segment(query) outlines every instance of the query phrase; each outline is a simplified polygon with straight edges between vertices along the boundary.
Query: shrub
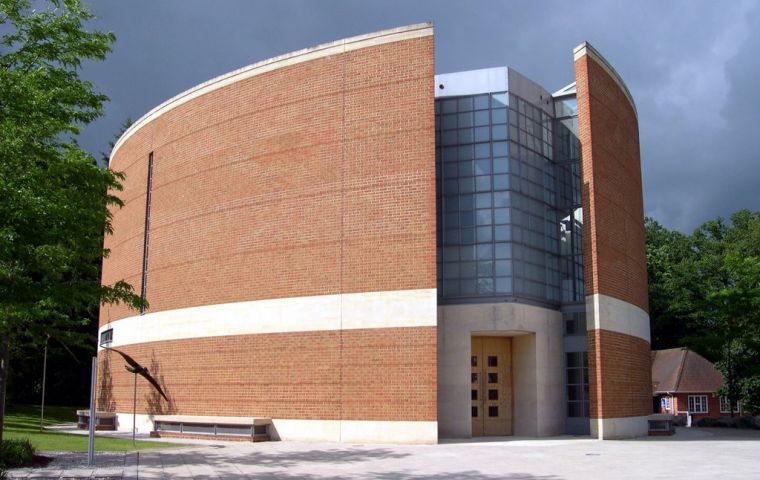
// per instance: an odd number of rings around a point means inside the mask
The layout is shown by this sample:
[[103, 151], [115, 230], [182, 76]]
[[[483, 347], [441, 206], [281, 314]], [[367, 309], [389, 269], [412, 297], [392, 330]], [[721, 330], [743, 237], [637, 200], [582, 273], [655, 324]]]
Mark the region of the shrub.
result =
[[760, 417], [745, 416], [743, 417], [736, 416], [734, 417], [721, 417], [717, 418], [705, 417], [697, 421], [694, 425], [700, 427], [712, 427], [735, 428], [751, 428], [760, 429]]
[[747, 416], [742, 419], [744, 424], [746, 424], [748, 429], [749, 428], [760, 429], [760, 416]]
[[676, 426], [685, 426], [687, 422], [686, 415], [683, 414], [673, 415], [673, 425]]
[[0, 446], [0, 468], [15, 468], [31, 461], [34, 454], [34, 449], [31, 443], [27, 438], [22, 440], [4, 440]]
[[713, 418], [709, 417], [705, 417], [695, 421], [693, 420], [692, 426], [702, 427], [711, 427], [715, 426], [716, 420]]

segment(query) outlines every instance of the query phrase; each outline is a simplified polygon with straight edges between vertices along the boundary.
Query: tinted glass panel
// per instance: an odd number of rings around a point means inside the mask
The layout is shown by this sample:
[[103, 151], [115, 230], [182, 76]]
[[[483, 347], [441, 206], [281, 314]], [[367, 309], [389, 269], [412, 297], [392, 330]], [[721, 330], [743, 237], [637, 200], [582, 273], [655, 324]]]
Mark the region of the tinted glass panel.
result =
[[[543, 111], [544, 105], [533, 104], [513, 94], [495, 92], [488, 94], [440, 99], [436, 101], [437, 151], [437, 181], [439, 262], [461, 265], [438, 266], [441, 295], [445, 298], [476, 296], [495, 296], [495, 301], [511, 301], [506, 296], [548, 303], [550, 308], [557, 307], [560, 301], [582, 303], [585, 297], [583, 284], [581, 191], [579, 160], [580, 152], [573, 98], [569, 96], [555, 102], [555, 110], [565, 116], [559, 120], [552, 119]], [[449, 252], [462, 248], [458, 257]]]

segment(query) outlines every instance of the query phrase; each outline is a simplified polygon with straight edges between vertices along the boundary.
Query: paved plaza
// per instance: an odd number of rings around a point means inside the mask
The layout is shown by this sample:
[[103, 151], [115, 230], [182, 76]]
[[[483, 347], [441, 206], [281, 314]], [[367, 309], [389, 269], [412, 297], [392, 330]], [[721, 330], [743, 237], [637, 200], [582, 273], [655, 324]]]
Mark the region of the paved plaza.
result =
[[170, 478], [267, 479], [343, 479], [402, 480], [539, 479], [544, 480], [681, 478], [719, 480], [760, 478], [760, 431], [717, 429], [682, 429], [673, 437], [653, 437], [623, 441], [599, 441], [586, 438], [559, 437], [548, 439], [499, 439], [491, 441], [447, 441], [438, 445], [354, 445], [288, 442], [195, 444], [189, 447], [122, 454], [98, 454], [96, 469], [84, 467], [85, 454], [55, 454], [56, 459], [45, 469], [17, 469], [9, 472], [12, 478], [37, 478], [166, 479]]

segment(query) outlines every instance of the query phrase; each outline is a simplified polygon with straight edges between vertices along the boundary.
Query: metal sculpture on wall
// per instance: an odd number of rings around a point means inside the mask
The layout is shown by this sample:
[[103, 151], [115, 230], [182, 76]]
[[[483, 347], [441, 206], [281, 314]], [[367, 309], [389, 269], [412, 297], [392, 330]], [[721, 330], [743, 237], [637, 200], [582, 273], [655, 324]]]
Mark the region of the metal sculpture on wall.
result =
[[125, 365], [125, 369], [134, 375], [133, 400], [133, 442], [135, 441], [136, 427], [136, 381], [137, 375], [140, 375], [146, 379], [167, 402], [169, 400], [160, 385], [150, 374], [147, 367], [144, 367], [137, 362], [129, 355], [117, 349], [107, 347], [103, 347], [107, 350], [111, 350], [117, 353], [126, 361], [128, 365]]

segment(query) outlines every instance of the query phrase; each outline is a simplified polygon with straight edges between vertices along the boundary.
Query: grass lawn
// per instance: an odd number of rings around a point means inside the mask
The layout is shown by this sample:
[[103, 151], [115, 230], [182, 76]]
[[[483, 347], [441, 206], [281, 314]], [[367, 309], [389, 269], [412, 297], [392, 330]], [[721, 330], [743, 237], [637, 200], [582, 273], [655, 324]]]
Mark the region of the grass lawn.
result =
[[[6, 412], [4, 436], [5, 439], [29, 439], [37, 451], [66, 451], [87, 452], [88, 437], [84, 435], [69, 434], [45, 431], [40, 432], [40, 406], [28, 405], [9, 405]], [[125, 451], [152, 448], [168, 448], [177, 447], [183, 445], [164, 442], [153, 442], [137, 441], [134, 445], [130, 439], [121, 439], [96, 436], [95, 443], [95, 450], [99, 452], [112, 451]], [[76, 407], [45, 406], [45, 426], [63, 423], [72, 423], [76, 421]]]

